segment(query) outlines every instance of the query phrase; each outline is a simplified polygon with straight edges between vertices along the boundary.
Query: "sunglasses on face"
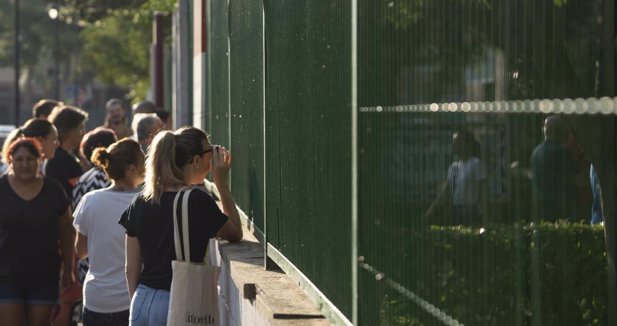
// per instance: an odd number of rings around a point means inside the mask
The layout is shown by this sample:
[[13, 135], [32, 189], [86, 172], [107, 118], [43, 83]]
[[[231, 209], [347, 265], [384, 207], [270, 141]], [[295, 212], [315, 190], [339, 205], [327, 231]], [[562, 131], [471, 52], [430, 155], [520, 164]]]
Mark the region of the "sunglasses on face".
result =
[[200, 156], [205, 154], [214, 150], [214, 148], [218, 146], [219, 145], [212, 145], [211, 148], [208, 149], [195, 154]]

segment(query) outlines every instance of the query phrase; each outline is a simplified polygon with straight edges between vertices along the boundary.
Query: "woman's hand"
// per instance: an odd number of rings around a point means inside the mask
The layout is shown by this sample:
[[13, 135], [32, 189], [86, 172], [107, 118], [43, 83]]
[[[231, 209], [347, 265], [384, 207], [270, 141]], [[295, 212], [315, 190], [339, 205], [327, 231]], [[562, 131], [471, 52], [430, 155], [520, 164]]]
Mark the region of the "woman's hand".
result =
[[231, 154], [225, 147], [219, 146], [215, 146], [213, 150], [212, 163], [212, 175], [214, 183], [216, 184], [217, 188], [226, 187], [228, 186], [228, 177], [232, 159]]
[[61, 280], [62, 287], [63, 289], [67, 289], [71, 287], [75, 281], [75, 279], [74, 274], [72, 270], [63, 270]]

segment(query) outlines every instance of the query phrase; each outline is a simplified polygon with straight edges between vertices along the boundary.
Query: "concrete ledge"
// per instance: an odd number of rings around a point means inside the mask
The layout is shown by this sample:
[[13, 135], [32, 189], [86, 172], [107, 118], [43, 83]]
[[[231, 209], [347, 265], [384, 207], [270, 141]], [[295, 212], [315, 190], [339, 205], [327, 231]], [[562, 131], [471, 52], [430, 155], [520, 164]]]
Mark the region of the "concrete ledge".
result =
[[[264, 256], [263, 245], [259, 243], [252, 233], [245, 229], [243, 241], [236, 243], [228, 243], [223, 241], [217, 242], [217, 252], [216, 262], [222, 269], [219, 280], [221, 299], [221, 321], [223, 325], [270, 325], [274, 326], [285, 325], [321, 326], [331, 325], [329, 320], [325, 318], [316, 305], [288, 275], [279, 271], [268, 271], [263, 268]], [[248, 292], [252, 292], [251, 284], [254, 284], [255, 293], [253, 301], [247, 298], [251, 298], [251, 293], [245, 293], [245, 284]]]

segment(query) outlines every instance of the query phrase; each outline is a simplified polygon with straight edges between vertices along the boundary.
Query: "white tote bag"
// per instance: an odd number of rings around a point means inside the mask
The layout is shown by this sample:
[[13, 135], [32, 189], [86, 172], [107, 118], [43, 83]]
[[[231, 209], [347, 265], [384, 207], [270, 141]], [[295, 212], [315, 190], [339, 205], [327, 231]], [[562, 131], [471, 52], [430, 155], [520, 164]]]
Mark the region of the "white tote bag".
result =
[[[192, 189], [182, 188], [176, 195], [173, 206], [174, 216], [174, 241], [177, 260], [172, 261], [173, 276], [171, 286], [167, 326], [186, 326], [219, 325], [217, 285], [220, 268], [216, 266], [212, 266], [210, 261], [209, 248], [207, 248], [203, 264], [190, 262], [190, 251], [188, 215], [188, 199]], [[179, 230], [177, 215], [177, 204], [182, 193], [184, 193], [181, 209], [182, 221], [182, 230]], [[183, 253], [180, 245], [180, 231], [183, 235], [182, 239], [184, 248]]]

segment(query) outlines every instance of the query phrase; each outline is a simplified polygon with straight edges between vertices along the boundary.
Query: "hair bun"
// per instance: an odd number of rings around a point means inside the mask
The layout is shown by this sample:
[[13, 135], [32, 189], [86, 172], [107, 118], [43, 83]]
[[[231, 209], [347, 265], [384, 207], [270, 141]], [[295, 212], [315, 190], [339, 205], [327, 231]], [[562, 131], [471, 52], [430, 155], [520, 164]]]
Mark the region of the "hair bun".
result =
[[110, 153], [103, 147], [98, 147], [100, 148], [99, 153], [100, 160], [101, 159], [105, 161], [109, 161], [111, 157]]
[[108, 165], [109, 161], [111, 158], [111, 156], [109, 152], [108, 153], [105, 147], [99, 147], [95, 149], [94, 150], [92, 154], [91, 161], [94, 165], [95, 165], [103, 168]]

